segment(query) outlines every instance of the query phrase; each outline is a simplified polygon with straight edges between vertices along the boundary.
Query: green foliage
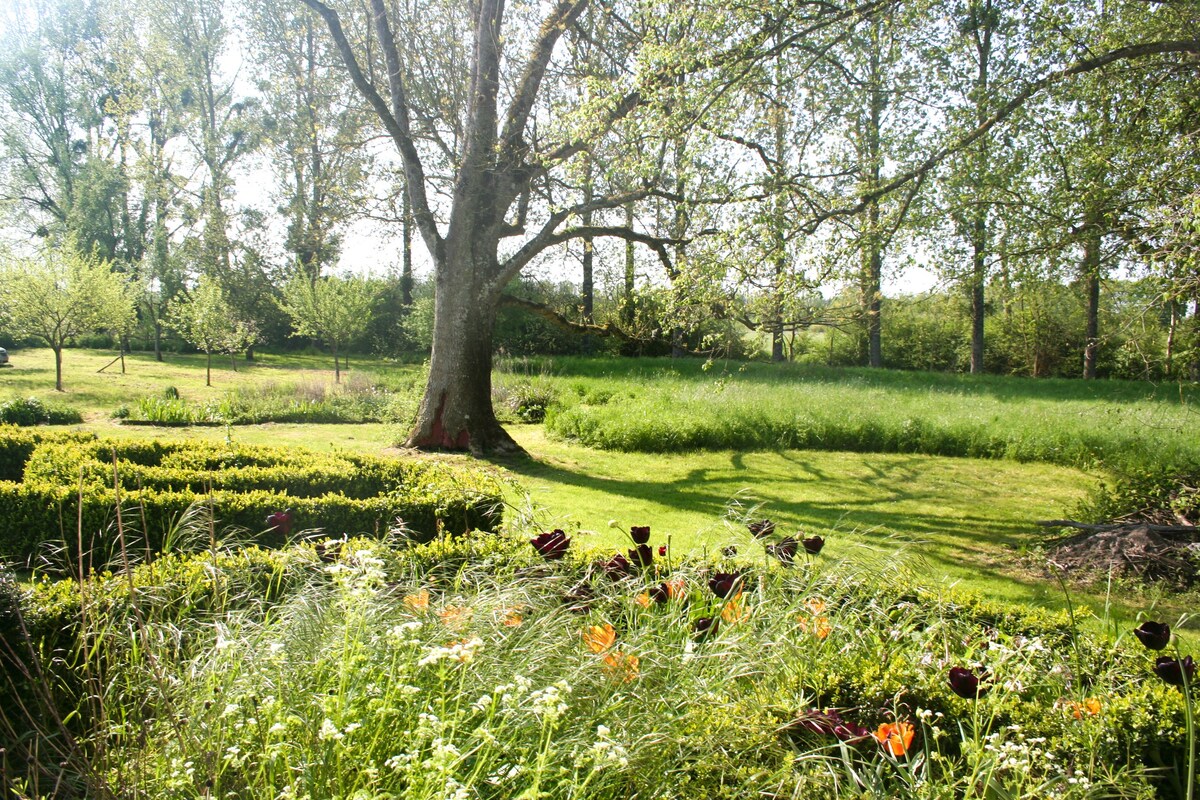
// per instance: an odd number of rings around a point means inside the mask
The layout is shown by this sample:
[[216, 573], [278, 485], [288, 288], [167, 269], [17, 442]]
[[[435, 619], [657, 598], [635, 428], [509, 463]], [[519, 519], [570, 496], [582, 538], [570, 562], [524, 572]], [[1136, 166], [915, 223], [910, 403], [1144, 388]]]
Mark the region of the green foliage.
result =
[[351, 342], [362, 335], [369, 323], [378, 287], [364, 279], [351, 276], [318, 278], [314, 281], [302, 273], [298, 273], [283, 287], [281, 307], [290, 318], [296, 335], [320, 339], [331, 347], [335, 356], [335, 370], [337, 366], [337, 354]]
[[185, 340], [207, 354], [217, 353], [234, 353], [253, 345], [259, 338], [254, 322], [239, 317], [216, 280], [203, 275], [185, 299], [172, 301], [168, 309], [170, 324]]
[[[381, 535], [398, 525], [415, 539], [430, 538], [444, 528], [457, 533], [493, 527], [498, 519], [499, 488], [485, 471], [433, 462], [387, 460], [358, 455], [305, 453], [288, 450], [195, 443], [121, 442], [36, 442], [30, 446], [18, 436], [12, 459], [24, 455], [23, 482], [0, 481], [0, 497], [7, 512], [0, 522], [0, 553], [28, 559], [48, 543], [77, 557], [79, 535], [92, 563], [102, 564], [118, 551], [117, 509], [121, 510], [122, 534], [136, 541], [139, 550], [158, 551], [170, 540], [172, 531], [193, 506], [204, 506], [219, 523], [222, 537], [227, 526], [261, 532], [268, 515], [292, 507], [296, 518], [296, 530], [319, 528], [338, 535], [343, 533]], [[257, 542], [276, 547], [286, 541], [286, 532], [270, 530], [254, 535]]]
[[66, 443], [70, 442], [82, 444], [96, 441], [95, 434], [78, 432], [52, 432], [40, 430], [30, 430], [8, 425], [0, 425], [0, 481], [21, 481], [25, 466], [35, 449], [43, 443]]
[[82, 253], [76, 250], [74, 240], [59, 247], [47, 249], [38, 257], [27, 259], [7, 259], [0, 273], [0, 307], [6, 310], [6, 326], [15, 336], [39, 339], [56, 351], [57, 363], [56, 388], [62, 391], [61, 370], [61, 352], [64, 346], [86, 334], [101, 331], [127, 332], [132, 326], [135, 312], [134, 303], [123, 276], [113, 270], [110, 264], [93, 253]]
[[1130, 520], [1169, 525], [1198, 524], [1200, 517], [1200, 463], [1182, 464], [1155, 463], [1121, 469], [1109, 479], [1098, 484], [1076, 508], [1073, 515], [1086, 522], [1106, 523], [1116, 520]]
[[44, 424], [57, 425], [80, 424], [83, 420], [82, 415], [76, 410], [45, 403], [36, 397], [18, 398], [0, 403], [0, 423], [21, 426], [31, 426]]
[[[626, 797], [864, 796], [917, 798], [1166, 796], [1185, 762], [1182, 694], [1152, 677], [1152, 657], [1131, 637], [1110, 638], [1082, 632], [1067, 617], [997, 605], [958, 592], [927, 590], [901, 562], [813, 562], [748, 570], [740, 595], [721, 600], [707, 589], [713, 564], [674, 557], [645, 574], [613, 582], [571, 553], [562, 562], [542, 563], [523, 538], [448, 539], [401, 549], [366, 540], [172, 557], [87, 581], [37, 582], [18, 599], [58, 708], [83, 712], [70, 748], [45, 759], [38, 748], [56, 729], [39, 726], [20, 745], [33, 769], [100, 793], [166, 796], [446, 797], [451, 790], [498, 799], [540, 796], [614, 800]], [[957, 696], [946, 679], [952, 665], [988, 673], [987, 693], [976, 701]], [[869, 734], [849, 743], [804, 721], [831, 708]], [[902, 753], [888, 753], [872, 734], [893, 721], [911, 725], [915, 734]], [[588, 585], [592, 599], [579, 614], [564, 613], [562, 594]], [[674, 589], [664, 603], [644, 602], [644, 591], [669, 579]], [[691, 621], [714, 614], [723, 620], [712, 634], [697, 638]]]

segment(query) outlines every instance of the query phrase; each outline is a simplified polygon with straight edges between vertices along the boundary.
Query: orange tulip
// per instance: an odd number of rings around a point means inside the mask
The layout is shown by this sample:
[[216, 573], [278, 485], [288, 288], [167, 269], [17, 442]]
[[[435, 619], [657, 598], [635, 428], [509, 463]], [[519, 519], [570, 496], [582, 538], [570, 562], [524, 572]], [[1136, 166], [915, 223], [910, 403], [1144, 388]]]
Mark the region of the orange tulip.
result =
[[420, 592], [413, 594], [406, 595], [403, 599], [403, 604], [410, 609], [416, 611], [424, 610], [428, 609], [430, 601], [430, 593], [426, 590], [421, 590]]
[[599, 653], [615, 645], [616, 634], [612, 624], [606, 623], [592, 626], [584, 632], [583, 637], [585, 644], [592, 653]]
[[894, 757], [899, 757], [905, 755], [911, 745], [915, 731], [914, 727], [906, 721], [896, 721], [898, 722], [881, 724], [874, 735], [884, 750]]
[[617, 650], [606, 656], [603, 661], [605, 671], [614, 678], [618, 678], [626, 682], [631, 682], [638, 676], [640, 660], [636, 656]]

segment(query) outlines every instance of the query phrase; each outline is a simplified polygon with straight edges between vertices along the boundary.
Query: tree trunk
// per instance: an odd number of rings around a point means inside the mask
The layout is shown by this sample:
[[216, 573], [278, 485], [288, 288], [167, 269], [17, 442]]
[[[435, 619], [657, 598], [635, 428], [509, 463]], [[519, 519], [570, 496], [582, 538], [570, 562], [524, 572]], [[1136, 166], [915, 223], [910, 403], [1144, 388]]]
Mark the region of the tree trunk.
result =
[[[583, 324], [592, 324], [594, 320], [594, 242], [592, 236], [585, 236], [582, 240], [583, 253], [582, 258], [581, 315]], [[590, 157], [586, 162], [586, 174], [584, 188], [584, 202], [589, 203], [593, 200], [592, 179], [592, 163]], [[593, 213], [589, 208], [582, 216], [581, 222], [584, 227], [590, 227], [593, 222]], [[590, 354], [593, 348], [593, 339], [586, 334], [583, 339], [583, 352]]]
[[211, 386], [211, 366], [212, 356], [211, 351], [206, 351], [206, 386]]
[[402, 269], [400, 283], [402, 305], [408, 307], [412, 305], [414, 281], [412, 257], [412, 212], [411, 203], [406, 187], [403, 193], [403, 210], [401, 223], [402, 239]]
[[[628, 328], [633, 324], [635, 317], [634, 297], [635, 283], [635, 259], [634, 242], [626, 240], [625, 246], [624, 282], [621, 312], [622, 323]], [[634, 222], [634, 203], [626, 203], [625, 208], [625, 226], [632, 230]]]
[[982, 374], [984, 370], [985, 342], [985, 330], [984, 326], [986, 305], [985, 300], [986, 265], [986, 212], [982, 209], [977, 212], [973, 225], [974, 229], [972, 238], [973, 258], [973, 266], [971, 284], [971, 319], [972, 329], [970, 367], [970, 374]]
[[161, 321], [155, 320], [153, 325], [154, 329], [154, 335], [153, 339], [154, 347], [155, 360], [160, 363], [164, 362], [161, 346], [161, 342], [163, 327]]
[[55, 359], [56, 381], [55, 390], [59, 392], [63, 392], [62, 373], [62, 345], [52, 347], [54, 353]]
[[[414, 426], [406, 443], [409, 447], [436, 449], [468, 450], [475, 455], [524, 452], [500, 425], [494, 414], [491, 393], [493, 334], [500, 294], [499, 290], [489, 289], [481, 276], [487, 271], [454, 261], [468, 261], [464, 253], [448, 255], [446, 264], [437, 270], [433, 346], [427, 383]], [[475, 246], [474, 251], [487, 258], [487, 246]]]
[[1083, 267], [1086, 301], [1086, 323], [1083, 374], [1083, 379], [1095, 379], [1097, 375], [1097, 354], [1099, 343], [1099, 317], [1101, 242], [1099, 228], [1089, 224], [1089, 229], [1086, 235]]
[[335, 383], [340, 385], [340, 369], [338, 351], [335, 343], [332, 348], [335, 366]]

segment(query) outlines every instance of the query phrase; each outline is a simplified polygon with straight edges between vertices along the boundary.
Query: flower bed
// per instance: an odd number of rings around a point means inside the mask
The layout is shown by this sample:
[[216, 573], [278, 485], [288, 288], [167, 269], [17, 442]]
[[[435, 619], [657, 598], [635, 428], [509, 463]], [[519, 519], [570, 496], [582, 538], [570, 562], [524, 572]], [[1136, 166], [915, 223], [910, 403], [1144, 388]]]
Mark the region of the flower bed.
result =
[[[788, 551], [775, 531], [762, 535], [768, 559], [757, 563], [693, 560], [660, 548], [649, 530], [635, 529], [628, 554], [579, 554], [568, 533], [448, 540], [400, 550], [362, 539], [284, 550], [286, 581], [244, 582], [230, 595], [189, 590], [196, 612], [156, 602], [149, 568], [93, 586], [89, 625], [111, 633], [103, 642], [79, 633], [73, 641], [92, 647], [96, 683], [105, 687], [82, 718], [93, 721], [66, 764], [78, 785], [117, 796], [610, 798], [881, 797], [1182, 797], [1189, 764], [1183, 684], [1193, 677], [1191, 662], [1169, 649], [1175, 642], [1162, 624], [1101, 634], [1078, 629], [1069, 615], [999, 605], [923, 584], [898, 560], [830, 563], [819, 553]], [[34, 619], [43, 603], [79, 592], [72, 585], [37, 587], [23, 601]], [[177, 567], [200, 582], [225, 570], [202, 553], [193, 568]], [[65, 778], [57, 762], [44, 765], [43, 781]], [[78, 664], [62, 641], [59, 665]]]

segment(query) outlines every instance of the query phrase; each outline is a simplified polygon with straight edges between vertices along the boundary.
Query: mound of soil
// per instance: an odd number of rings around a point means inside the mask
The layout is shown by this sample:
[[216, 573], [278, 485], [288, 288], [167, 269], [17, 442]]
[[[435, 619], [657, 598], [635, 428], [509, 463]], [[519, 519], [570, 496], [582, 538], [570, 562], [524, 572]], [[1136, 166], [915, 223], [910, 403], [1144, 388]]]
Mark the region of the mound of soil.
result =
[[1070, 573], [1081, 576], [1091, 573], [1107, 574], [1146, 581], [1164, 581], [1181, 585], [1192, 585], [1197, 577], [1198, 544], [1157, 533], [1145, 524], [1131, 524], [1102, 530], [1086, 531], [1062, 540], [1049, 549], [1048, 554], [1051, 561]]

